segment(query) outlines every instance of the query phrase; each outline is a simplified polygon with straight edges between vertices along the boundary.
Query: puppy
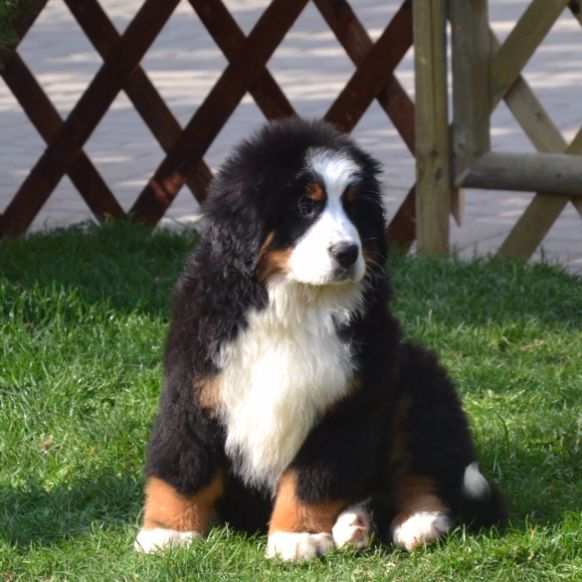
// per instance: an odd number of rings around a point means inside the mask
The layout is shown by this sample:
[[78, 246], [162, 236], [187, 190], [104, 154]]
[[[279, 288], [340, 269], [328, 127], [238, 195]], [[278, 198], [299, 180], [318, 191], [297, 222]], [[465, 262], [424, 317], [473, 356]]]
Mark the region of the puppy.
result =
[[204, 209], [206, 224], [203, 236], [174, 289], [172, 320], [166, 347], [164, 388], [147, 455], [144, 519], [135, 547], [146, 552], [186, 543], [206, 534], [212, 514], [242, 530], [268, 529], [268, 555], [285, 560], [307, 559], [345, 545], [366, 546], [370, 536], [372, 506], [378, 530], [386, 532], [396, 546], [410, 551], [447, 533], [458, 520], [483, 527], [504, 520], [504, 500], [479, 469], [466, 419], [453, 386], [432, 353], [406, 340], [389, 308], [390, 286], [384, 267], [387, 256], [384, 213], [378, 178], [379, 164], [347, 137], [324, 123], [293, 119], [270, 124], [235, 150], [213, 182]]

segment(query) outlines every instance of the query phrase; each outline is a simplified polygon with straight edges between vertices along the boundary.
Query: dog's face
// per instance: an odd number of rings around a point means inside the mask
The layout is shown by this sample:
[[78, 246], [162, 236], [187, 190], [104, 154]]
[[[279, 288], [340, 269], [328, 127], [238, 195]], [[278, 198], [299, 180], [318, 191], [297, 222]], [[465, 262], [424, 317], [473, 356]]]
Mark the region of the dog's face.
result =
[[252, 270], [264, 284], [282, 280], [320, 287], [358, 284], [373, 266], [382, 268], [386, 254], [384, 213], [377, 178], [379, 165], [352, 141], [328, 124], [295, 119], [269, 124], [253, 137], [241, 145], [223, 166], [206, 202], [206, 213], [215, 229], [212, 239], [216, 249], [250, 275]]
[[361, 282], [366, 272], [367, 263], [381, 263], [378, 245], [383, 235], [383, 211], [375, 180], [348, 152], [322, 148], [308, 148], [297, 166], [275, 179], [267, 179], [262, 187], [271, 191], [274, 202], [265, 230], [267, 234], [259, 252], [258, 271], [262, 281], [276, 275], [292, 281], [315, 286], [336, 285]]
[[304, 229], [291, 249], [289, 255], [287, 277], [298, 282], [315, 285], [334, 284], [351, 281], [359, 282], [366, 272], [361, 239], [350, 212], [357, 196], [359, 166], [345, 154], [322, 150], [308, 151], [306, 162], [307, 184], [297, 200], [297, 213], [301, 219]]

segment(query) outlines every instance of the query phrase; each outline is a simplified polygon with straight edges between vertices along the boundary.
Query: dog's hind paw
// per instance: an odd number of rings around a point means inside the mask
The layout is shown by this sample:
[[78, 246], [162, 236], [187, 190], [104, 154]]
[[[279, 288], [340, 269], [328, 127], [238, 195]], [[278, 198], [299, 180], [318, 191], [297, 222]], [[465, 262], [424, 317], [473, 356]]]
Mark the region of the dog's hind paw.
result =
[[452, 522], [450, 518], [447, 514], [440, 511], [419, 511], [401, 520], [397, 517], [394, 521], [392, 527], [392, 535], [393, 543], [398, 547], [407, 551], [411, 551], [424, 544], [430, 543], [448, 532], [452, 526]]

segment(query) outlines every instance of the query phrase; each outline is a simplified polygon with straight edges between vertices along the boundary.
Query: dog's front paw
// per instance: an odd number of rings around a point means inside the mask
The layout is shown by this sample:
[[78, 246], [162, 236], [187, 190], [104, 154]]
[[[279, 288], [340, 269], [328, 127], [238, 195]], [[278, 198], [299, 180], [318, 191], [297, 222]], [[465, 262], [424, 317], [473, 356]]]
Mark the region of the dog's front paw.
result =
[[452, 522], [450, 518], [447, 514], [440, 511], [419, 511], [403, 519], [396, 518], [393, 523], [392, 528], [392, 535], [393, 543], [400, 548], [411, 551], [424, 544], [430, 543], [448, 532], [452, 526]]
[[271, 558], [278, 558], [285, 561], [291, 561], [306, 560], [323, 555], [335, 547], [333, 538], [331, 534], [323, 533], [314, 534], [306, 532], [287, 532], [279, 531], [270, 534], [268, 538], [267, 551], [267, 556]]
[[201, 537], [198, 532], [190, 531], [179, 531], [161, 528], [155, 528], [151, 529], [141, 529], [134, 544], [134, 549], [139, 552], [147, 553], [151, 553], [171, 547], [187, 546], [191, 544], [194, 539]]
[[362, 549], [368, 546], [370, 539], [370, 515], [363, 503], [349, 507], [339, 515], [332, 530], [333, 537], [336, 547], [340, 548], [347, 545], [355, 547], [357, 549]]

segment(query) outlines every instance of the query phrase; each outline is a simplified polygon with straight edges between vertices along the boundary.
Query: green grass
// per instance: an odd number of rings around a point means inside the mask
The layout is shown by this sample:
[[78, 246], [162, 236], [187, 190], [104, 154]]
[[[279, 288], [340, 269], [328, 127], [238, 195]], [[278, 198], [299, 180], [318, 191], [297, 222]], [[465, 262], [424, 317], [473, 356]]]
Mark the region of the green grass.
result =
[[144, 449], [157, 403], [161, 372], [161, 353], [168, 316], [168, 291], [181, 268], [185, 252], [195, 244], [196, 235], [157, 232], [151, 237], [135, 225], [107, 226], [99, 228], [64, 230], [0, 244], [0, 580], [328, 580], [332, 581], [405, 580], [582, 580], [582, 459], [580, 438], [582, 426], [582, 282], [550, 266], [488, 261], [463, 263], [395, 257], [392, 266], [397, 298], [394, 305], [409, 334], [436, 349], [458, 384], [485, 468], [499, 483], [511, 502], [511, 524], [505, 533], [490, 531], [471, 536], [460, 529], [439, 545], [410, 555], [390, 548], [376, 547], [362, 554], [338, 551], [308, 564], [286, 565], [264, 559], [265, 538], [247, 538], [225, 528], [213, 530], [206, 542], [160, 556], [141, 556], [130, 549], [139, 524]]

